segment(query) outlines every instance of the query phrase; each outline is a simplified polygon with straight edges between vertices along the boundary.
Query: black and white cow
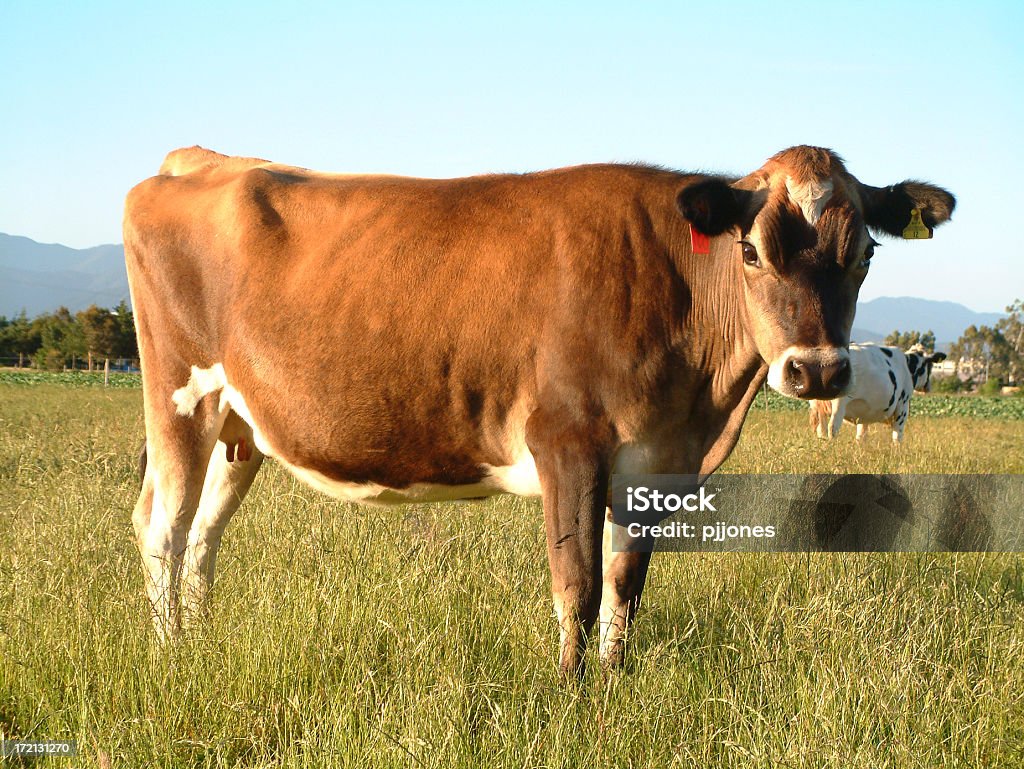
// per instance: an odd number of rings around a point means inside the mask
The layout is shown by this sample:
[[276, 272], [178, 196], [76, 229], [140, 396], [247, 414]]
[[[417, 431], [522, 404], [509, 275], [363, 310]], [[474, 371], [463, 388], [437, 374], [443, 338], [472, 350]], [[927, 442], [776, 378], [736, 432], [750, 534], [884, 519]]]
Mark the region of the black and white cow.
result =
[[849, 350], [852, 373], [852, 383], [845, 395], [833, 400], [810, 400], [810, 422], [820, 438], [837, 436], [843, 420], [857, 425], [856, 438], [861, 441], [869, 423], [886, 423], [891, 426], [893, 443], [901, 443], [909, 411], [909, 404], [914, 391], [929, 392], [932, 363], [944, 360], [946, 355], [940, 352], [929, 355], [918, 345], [905, 352], [898, 348], [871, 344], [851, 344]]

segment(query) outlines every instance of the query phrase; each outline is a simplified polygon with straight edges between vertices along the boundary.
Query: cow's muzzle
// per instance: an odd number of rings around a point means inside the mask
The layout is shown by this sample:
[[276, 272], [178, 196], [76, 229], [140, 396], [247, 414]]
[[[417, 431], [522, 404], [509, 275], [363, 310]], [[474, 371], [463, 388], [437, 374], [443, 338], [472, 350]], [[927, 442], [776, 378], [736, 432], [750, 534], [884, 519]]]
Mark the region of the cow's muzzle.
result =
[[804, 399], [829, 400], [841, 396], [851, 384], [851, 370], [848, 351], [841, 348], [790, 348], [771, 364], [769, 372], [769, 384], [784, 395]]

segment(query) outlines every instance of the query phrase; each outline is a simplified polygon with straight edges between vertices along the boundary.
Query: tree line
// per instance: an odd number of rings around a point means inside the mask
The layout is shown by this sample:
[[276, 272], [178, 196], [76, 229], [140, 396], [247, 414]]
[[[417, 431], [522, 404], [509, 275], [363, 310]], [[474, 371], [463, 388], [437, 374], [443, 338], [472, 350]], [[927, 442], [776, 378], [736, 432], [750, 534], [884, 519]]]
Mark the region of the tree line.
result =
[[[1019, 384], [1024, 373], [1024, 300], [1019, 299], [1005, 309], [1007, 314], [992, 327], [970, 325], [950, 347], [949, 357], [957, 367], [958, 380], [963, 379], [969, 382], [1004, 384]], [[896, 329], [886, 337], [885, 344], [897, 346], [905, 350], [917, 344], [922, 345], [928, 353], [934, 352], [935, 336], [931, 330], [924, 332], [914, 331], [902, 332]]]
[[116, 308], [108, 309], [93, 305], [73, 315], [66, 307], [29, 319], [24, 312], [12, 318], [0, 316], [0, 358], [19, 365], [31, 365], [36, 368], [48, 370], [61, 370], [67, 367], [90, 367], [106, 359], [138, 359], [138, 352], [132, 310], [123, 300]]
[[[30, 365], [41, 369], [56, 370], [104, 359], [138, 359], [133, 313], [125, 300], [111, 310], [94, 305], [73, 315], [66, 307], [28, 319], [24, 312], [10, 319], [0, 315], [0, 359], [17, 360], [19, 365]], [[949, 356], [957, 365], [958, 377], [979, 382], [996, 381], [1007, 384], [1018, 384], [1024, 371], [1024, 300], [1019, 299], [1005, 309], [1007, 314], [992, 327], [970, 325], [950, 348]], [[894, 331], [885, 338], [885, 344], [897, 346], [905, 350], [919, 344], [929, 353], [934, 351], [936, 341], [934, 331]]]

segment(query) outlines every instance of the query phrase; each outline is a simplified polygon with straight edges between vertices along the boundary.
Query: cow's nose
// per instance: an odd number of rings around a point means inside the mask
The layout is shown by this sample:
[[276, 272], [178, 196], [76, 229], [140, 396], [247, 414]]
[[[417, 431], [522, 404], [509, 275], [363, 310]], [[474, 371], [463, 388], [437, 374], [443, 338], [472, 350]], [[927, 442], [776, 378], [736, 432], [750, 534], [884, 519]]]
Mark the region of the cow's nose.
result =
[[851, 372], [848, 358], [842, 357], [832, 362], [825, 363], [811, 358], [802, 358], [794, 356], [787, 362], [786, 375], [793, 389], [800, 398], [813, 399], [828, 399], [835, 398], [843, 392], [850, 382]]

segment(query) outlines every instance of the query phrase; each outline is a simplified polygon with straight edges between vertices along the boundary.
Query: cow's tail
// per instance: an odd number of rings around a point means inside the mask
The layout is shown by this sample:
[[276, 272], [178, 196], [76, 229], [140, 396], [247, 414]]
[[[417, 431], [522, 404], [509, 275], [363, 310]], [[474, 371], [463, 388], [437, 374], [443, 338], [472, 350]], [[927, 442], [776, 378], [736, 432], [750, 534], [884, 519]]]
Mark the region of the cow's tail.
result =
[[809, 403], [809, 424], [812, 428], [816, 428], [828, 420], [831, 415], [831, 401], [811, 400]]
[[138, 474], [140, 485], [144, 482], [145, 475], [147, 467], [148, 460], [146, 439], [144, 437], [138, 452]]

